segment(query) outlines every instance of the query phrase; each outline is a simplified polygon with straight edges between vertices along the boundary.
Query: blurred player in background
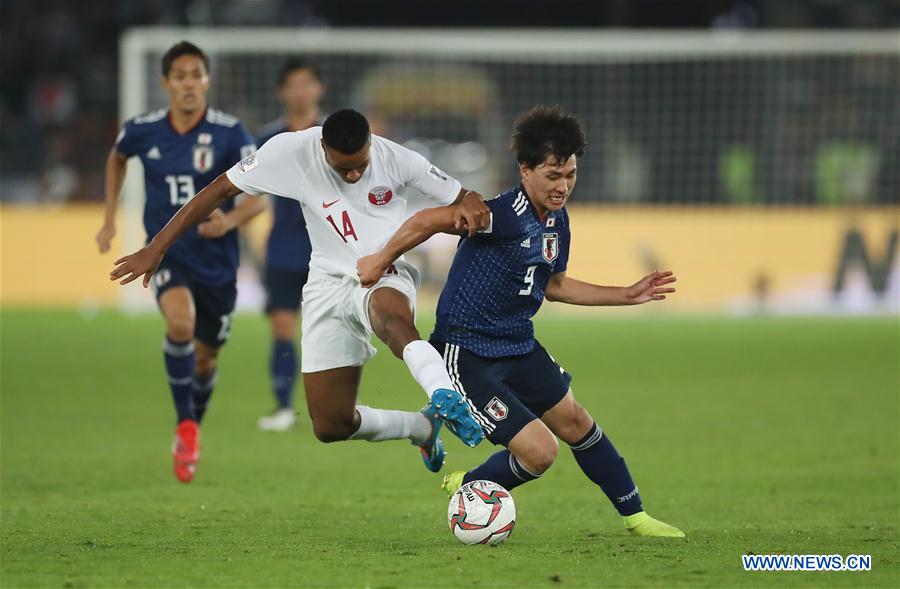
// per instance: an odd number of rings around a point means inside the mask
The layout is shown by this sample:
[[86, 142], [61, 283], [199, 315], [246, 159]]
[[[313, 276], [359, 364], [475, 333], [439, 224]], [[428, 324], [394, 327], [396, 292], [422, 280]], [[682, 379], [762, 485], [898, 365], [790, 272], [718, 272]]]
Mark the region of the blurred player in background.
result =
[[[239, 193], [283, 195], [301, 202], [312, 245], [309, 280], [303, 290], [302, 368], [307, 403], [315, 435], [324, 443], [358, 438], [373, 442], [406, 438], [419, 447], [426, 467], [435, 473], [443, 466], [445, 451], [439, 433], [442, 422], [466, 443], [474, 447], [484, 436], [460, 393], [455, 390], [440, 354], [419, 335], [414, 323], [415, 301], [420, 280], [417, 269], [401, 259], [386, 268], [370, 290], [361, 287], [357, 275], [357, 260], [380, 249], [410, 215], [407, 205], [444, 204], [457, 229], [466, 228], [471, 232], [487, 227], [490, 215], [478, 192], [468, 191], [418, 153], [371, 133], [365, 116], [347, 108], [330, 115], [322, 126], [294, 133], [283, 133], [269, 140], [257, 153], [242, 160], [201, 191], [142, 250], [118, 260], [110, 278], [126, 284], [142, 276], [145, 287], [163, 256], [178, 238], [220, 205]], [[420, 412], [390, 411], [357, 404], [363, 364], [376, 353], [370, 339], [374, 332], [397, 357], [403, 359], [413, 377], [431, 399]]]
[[[216, 380], [217, 354], [229, 337], [236, 296], [236, 272], [239, 261], [237, 228], [265, 208], [264, 200], [247, 198], [235, 206], [233, 199], [223, 200], [218, 208], [211, 209], [201, 223], [174, 242], [152, 277], [155, 296], [168, 328], [163, 346], [165, 365], [178, 419], [173, 453], [175, 474], [181, 482], [190, 482], [195, 475], [199, 456], [199, 424], [205, 414]], [[128, 157], [138, 156], [143, 162], [146, 198], [143, 220], [149, 242], [194, 195], [198, 186], [205, 186], [236, 162], [256, 151], [254, 140], [237, 118], [207, 106], [206, 97], [209, 87], [209, 60], [201, 48], [183, 41], [170, 48], [162, 58], [162, 85], [169, 96], [169, 107], [133, 118], [125, 123], [107, 159], [104, 224], [96, 237], [101, 253], [108, 251], [115, 232], [117, 201], [125, 178]]]
[[[570, 243], [569, 215], [564, 207], [576, 183], [577, 161], [588, 143], [579, 119], [557, 108], [536, 107], [519, 118], [514, 128], [512, 144], [519, 166], [522, 183], [486, 203], [492, 211], [489, 229], [461, 240], [438, 304], [436, 326], [430, 342], [442, 353], [458, 390], [466, 396], [489, 441], [507, 447], [470, 472], [455, 472], [445, 476], [444, 487], [451, 496], [462, 484], [475, 480], [491, 480], [509, 489], [539, 477], [554, 463], [558, 449], [557, 436], [569, 444], [579, 466], [588, 478], [599, 485], [622, 516], [627, 529], [636, 535], [682, 537], [683, 532], [645, 514], [641, 499], [623, 458], [584, 407], [577, 403], [570, 387], [571, 378], [536, 340], [531, 320], [545, 299], [586, 306], [633, 305], [665, 299], [675, 279], [671, 272], [654, 272], [629, 287], [607, 287], [579, 281], [566, 275]], [[368, 287], [402, 254], [436, 233], [456, 230], [450, 211], [438, 208], [423, 211], [410, 218], [380, 253], [359, 260], [360, 284]]]
[[[274, 195], [274, 220], [268, 240], [266, 254], [265, 285], [267, 293], [266, 312], [269, 316], [273, 338], [270, 365], [270, 375], [277, 406], [273, 413], [259, 419], [258, 426], [262, 431], [287, 431], [297, 422], [293, 402], [293, 391], [298, 372], [296, 341], [302, 290], [308, 279], [311, 245], [299, 201]], [[274, 136], [284, 132], [301, 131], [322, 123], [319, 105], [325, 90], [318, 68], [312, 63], [292, 57], [283, 66], [278, 77], [278, 96], [285, 109], [283, 116], [267, 125], [261, 130], [257, 143], [260, 147]]]

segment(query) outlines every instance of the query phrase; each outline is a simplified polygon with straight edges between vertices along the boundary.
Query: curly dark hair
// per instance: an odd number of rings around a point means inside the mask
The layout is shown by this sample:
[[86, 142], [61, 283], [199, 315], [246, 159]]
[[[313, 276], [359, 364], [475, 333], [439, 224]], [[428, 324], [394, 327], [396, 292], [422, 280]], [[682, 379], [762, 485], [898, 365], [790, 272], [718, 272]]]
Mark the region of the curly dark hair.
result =
[[197, 46], [187, 41], [181, 41], [168, 49], [162, 58], [161, 63], [162, 75], [167, 78], [175, 59], [184, 55], [193, 55], [198, 57], [203, 61], [206, 72], [209, 73], [210, 69], [210, 64], [209, 59], [205, 52]]
[[514, 125], [511, 141], [511, 147], [518, 162], [532, 169], [538, 166], [552, 156], [561, 166], [572, 156], [580, 157], [584, 153], [587, 143], [584, 127], [577, 117], [557, 106], [546, 106], [540, 105], [532, 108], [518, 117]]

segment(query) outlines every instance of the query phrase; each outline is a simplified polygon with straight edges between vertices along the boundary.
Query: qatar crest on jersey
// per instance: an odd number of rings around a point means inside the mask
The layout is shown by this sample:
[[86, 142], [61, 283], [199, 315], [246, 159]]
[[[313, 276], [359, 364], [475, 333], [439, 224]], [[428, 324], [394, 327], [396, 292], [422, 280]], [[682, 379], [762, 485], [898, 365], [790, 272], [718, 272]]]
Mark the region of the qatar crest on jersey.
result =
[[558, 233], [543, 233], [542, 250], [542, 254], [544, 259], [548, 262], [553, 262], [558, 256], [559, 251], [558, 238]]
[[193, 165], [196, 171], [200, 173], [208, 172], [213, 166], [214, 161], [213, 154], [214, 154], [212, 145], [195, 145], [193, 149]]
[[391, 200], [393, 196], [391, 188], [384, 186], [377, 186], [369, 190], [368, 195], [368, 199], [370, 203], [376, 206], [380, 206], [388, 204]]

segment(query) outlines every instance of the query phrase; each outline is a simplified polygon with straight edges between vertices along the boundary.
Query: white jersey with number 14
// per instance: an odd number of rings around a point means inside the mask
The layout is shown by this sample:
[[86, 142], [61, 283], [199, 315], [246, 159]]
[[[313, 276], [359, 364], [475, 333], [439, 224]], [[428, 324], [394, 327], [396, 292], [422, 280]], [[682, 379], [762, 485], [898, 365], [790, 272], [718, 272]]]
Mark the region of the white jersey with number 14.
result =
[[[321, 143], [321, 126], [302, 131], [283, 133], [269, 140], [254, 154], [242, 160], [227, 171], [227, 177], [236, 187], [251, 195], [276, 194], [299, 201], [303, 210], [312, 247], [310, 269], [330, 275], [357, 277], [356, 263], [359, 258], [379, 251], [414, 211], [431, 206], [449, 205], [455, 200], [461, 188], [460, 183], [440, 170], [419, 154], [382, 137], [372, 135], [369, 164], [359, 181], [353, 184], [347, 183], [327, 164]], [[421, 198], [412, 194], [409, 189], [414, 189], [425, 196], [426, 202], [413, 202]]]

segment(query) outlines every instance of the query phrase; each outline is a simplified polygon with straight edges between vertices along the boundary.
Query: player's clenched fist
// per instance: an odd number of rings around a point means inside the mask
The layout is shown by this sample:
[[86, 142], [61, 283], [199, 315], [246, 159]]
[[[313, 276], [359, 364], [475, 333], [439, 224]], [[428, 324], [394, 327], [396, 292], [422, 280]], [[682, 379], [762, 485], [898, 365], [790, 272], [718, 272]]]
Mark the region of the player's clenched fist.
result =
[[371, 288], [382, 277], [392, 262], [378, 253], [361, 257], [357, 262], [357, 271], [361, 285], [365, 288]]
[[198, 234], [202, 237], [210, 239], [222, 237], [232, 230], [236, 228], [234, 221], [220, 209], [215, 209], [206, 220], [200, 223], [197, 228]]
[[454, 227], [458, 230], [467, 230], [470, 237], [474, 236], [477, 232], [488, 228], [490, 223], [491, 215], [490, 210], [484, 203], [478, 194], [470, 191], [462, 199], [456, 206], [454, 210]]
[[144, 277], [143, 284], [145, 288], [149, 286], [150, 279], [162, 260], [163, 254], [159, 252], [154, 248], [147, 246], [132, 254], [121, 258], [113, 262], [116, 266], [110, 274], [110, 280], [113, 281], [121, 279], [120, 284], [127, 284], [142, 276]]

